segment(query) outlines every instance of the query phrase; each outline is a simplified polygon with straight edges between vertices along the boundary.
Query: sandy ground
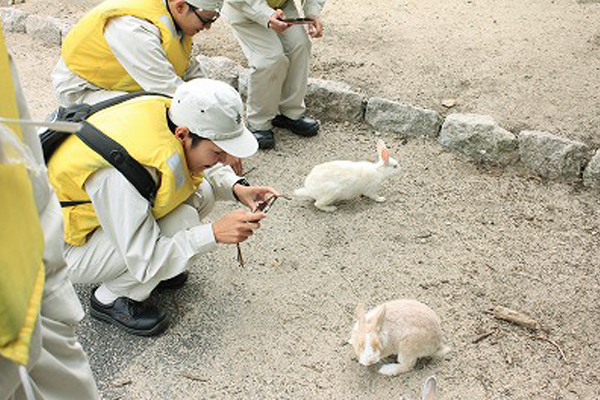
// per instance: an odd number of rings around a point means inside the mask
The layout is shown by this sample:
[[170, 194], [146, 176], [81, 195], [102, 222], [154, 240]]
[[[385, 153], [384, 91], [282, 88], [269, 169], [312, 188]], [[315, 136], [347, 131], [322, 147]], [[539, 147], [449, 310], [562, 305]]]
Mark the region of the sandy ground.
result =
[[[385, 204], [359, 199], [342, 204], [335, 214], [320, 213], [306, 199], [278, 200], [260, 232], [242, 246], [248, 264], [243, 270], [235, 262], [235, 246], [222, 246], [193, 267], [190, 282], [181, 290], [154, 296], [172, 315], [172, 327], [159, 338], [145, 339], [126, 335], [86, 316], [79, 331], [105, 399], [303, 398], [342, 399], [400, 398], [404, 394], [416, 398], [426, 376], [437, 375], [441, 399], [600, 399], [600, 341], [597, 334], [600, 324], [600, 230], [598, 193], [542, 180], [520, 169], [497, 170], [471, 165], [433, 142], [388, 136], [386, 140], [403, 171], [384, 186]], [[599, 1], [533, 0], [527, 2], [464, 0], [406, 2], [329, 0], [323, 16], [327, 35], [314, 43], [314, 61], [311, 76], [347, 82], [367, 96], [376, 95], [443, 112], [470, 112], [491, 115], [508, 130], [539, 129], [600, 147], [600, 5]], [[431, 306], [442, 318], [446, 340], [454, 350], [444, 358], [420, 362], [415, 371], [391, 379], [353, 362], [347, 341], [356, 304], [362, 298], [369, 306], [399, 297], [416, 298]], [[246, 162], [252, 182], [273, 185], [286, 194], [294, 191], [314, 164], [334, 159], [374, 159], [376, 136], [366, 125], [323, 123], [322, 135], [308, 140], [277, 132], [278, 149], [261, 153]], [[47, 47], [25, 35], [7, 34], [9, 48], [15, 54], [34, 117], [44, 117], [55, 105], [49, 86], [49, 75], [60, 49]], [[209, 32], [197, 36], [198, 50], [208, 55], [224, 55], [244, 63], [243, 57], [226, 24], [220, 22]], [[91, 1], [81, 2], [38, 0], [17, 6], [25, 10], [76, 20]], [[493, 319], [486, 311], [497, 304], [523, 311], [542, 323], [543, 330], [535, 332]], [[457, 105], [449, 111], [440, 104], [444, 98], [457, 98]], [[90, 287], [78, 288], [86, 308]], [[225, 203], [216, 214], [235, 207]], [[492, 334], [474, 343], [484, 333]]]

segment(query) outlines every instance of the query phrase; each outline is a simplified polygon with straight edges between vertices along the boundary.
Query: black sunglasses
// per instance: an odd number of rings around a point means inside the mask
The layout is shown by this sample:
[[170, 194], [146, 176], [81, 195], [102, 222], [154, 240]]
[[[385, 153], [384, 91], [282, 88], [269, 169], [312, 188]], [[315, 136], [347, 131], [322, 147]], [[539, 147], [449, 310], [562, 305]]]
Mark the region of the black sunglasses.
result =
[[205, 18], [200, 15], [199, 15], [197, 11], [201, 12], [205, 11], [191, 4], [186, 2], [186, 3], [190, 8], [203, 25], [208, 25], [214, 23], [220, 16], [220, 12], [216, 10], [210, 10], [216, 12], [215, 16], [211, 18]]

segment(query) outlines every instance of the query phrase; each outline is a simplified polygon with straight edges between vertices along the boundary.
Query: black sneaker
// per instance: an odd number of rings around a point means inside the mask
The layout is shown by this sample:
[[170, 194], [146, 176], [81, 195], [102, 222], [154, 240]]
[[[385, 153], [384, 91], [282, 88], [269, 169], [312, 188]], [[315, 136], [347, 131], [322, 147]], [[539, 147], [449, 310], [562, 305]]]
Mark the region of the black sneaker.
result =
[[188, 279], [189, 275], [189, 271], [185, 271], [169, 279], [164, 280], [159, 283], [155, 289], [156, 290], [164, 290], [177, 289], [181, 288], [185, 284]]
[[278, 115], [272, 120], [272, 124], [277, 127], [287, 129], [300, 136], [309, 137], [317, 135], [319, 130], [319, 122], [309, 117], [303, 116], [298, 119], [294, 120], [287, 117], [283, 115]]
[[256, 139], [258, 143], [260, 149], [270, 149], [274, 148], [275, 144], [274, 134], [271, 129], [265, 130], [254, 130], [250, 129], [250, 130]]
[[157, 307], [143, 302], [138, 302], [126, 297], [119, 297], [110, 305], [105, 305], [99, 302], [92, 292], [90, 303], [90, 313], [92, 317], [115, 325], [131, 334], [142, 336], [155, 336], [161, 333], [166, 329], [168, 322], [166, 315], [161, 312]]

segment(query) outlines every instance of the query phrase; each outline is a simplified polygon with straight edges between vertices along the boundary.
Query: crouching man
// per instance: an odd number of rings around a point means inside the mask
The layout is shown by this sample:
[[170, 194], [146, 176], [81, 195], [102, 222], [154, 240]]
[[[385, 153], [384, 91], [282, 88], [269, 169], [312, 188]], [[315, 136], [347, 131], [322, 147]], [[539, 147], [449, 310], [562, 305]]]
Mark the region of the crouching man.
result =
[[229, 167], [220, 163], [229, 155], [244, 158], [253, 155], [259, 146], [242, 121], [243, 105], [240, 96], [231, 86], [221, 82], [204, 79], [197, 79], [182, 84], [177, 89], [173, 98], [147, 95], [132, 99], [93, 114], [86, 120], [124, 147], [131, 156], [150, 171], [158, 185], [154, 203], [150, 204], [119, 171], [75, 136], [68, 138], [56, 151], [48, 163], [49, 176], [64, 206], [66, 253], [70, 279], [76, 283], [101, 283], [91, 296], [90, 312], [93, 317], [115, 324], [132, 334], [150, 336], [158, 334], [167, 327], [167, 317], [159, 308], [146, 302], [155, 287], [180, 287], [187, 278], [187, 269], [193, 257], [214, 250], [218, 243], [240, 243], [248, 238], [266, 215], [261, 212], [249, 212], [241, 209], [228, 213], [210, 224], [202, 224], [200, 220], [210, 213], [216, 200], [238, 200], [253, 211], [258, 203], [278, 194], [272, 187], [250, 186]]

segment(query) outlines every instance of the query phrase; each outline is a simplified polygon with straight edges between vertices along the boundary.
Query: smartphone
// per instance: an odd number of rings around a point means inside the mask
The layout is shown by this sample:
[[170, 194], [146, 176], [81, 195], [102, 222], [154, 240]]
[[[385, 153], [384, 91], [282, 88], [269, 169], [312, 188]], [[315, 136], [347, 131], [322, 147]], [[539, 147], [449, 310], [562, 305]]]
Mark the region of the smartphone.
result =
[[290, 24], [309, 24], [315, 21], [311, 18], [286, 18], [284, 19], [279, 19], [283, 22]]
[[256, 211], [260, 211], [266, 213], [267, 213], [277, 198], [277, 196], [273, 196], [268, 199], [258, 204], [255, 210]]

